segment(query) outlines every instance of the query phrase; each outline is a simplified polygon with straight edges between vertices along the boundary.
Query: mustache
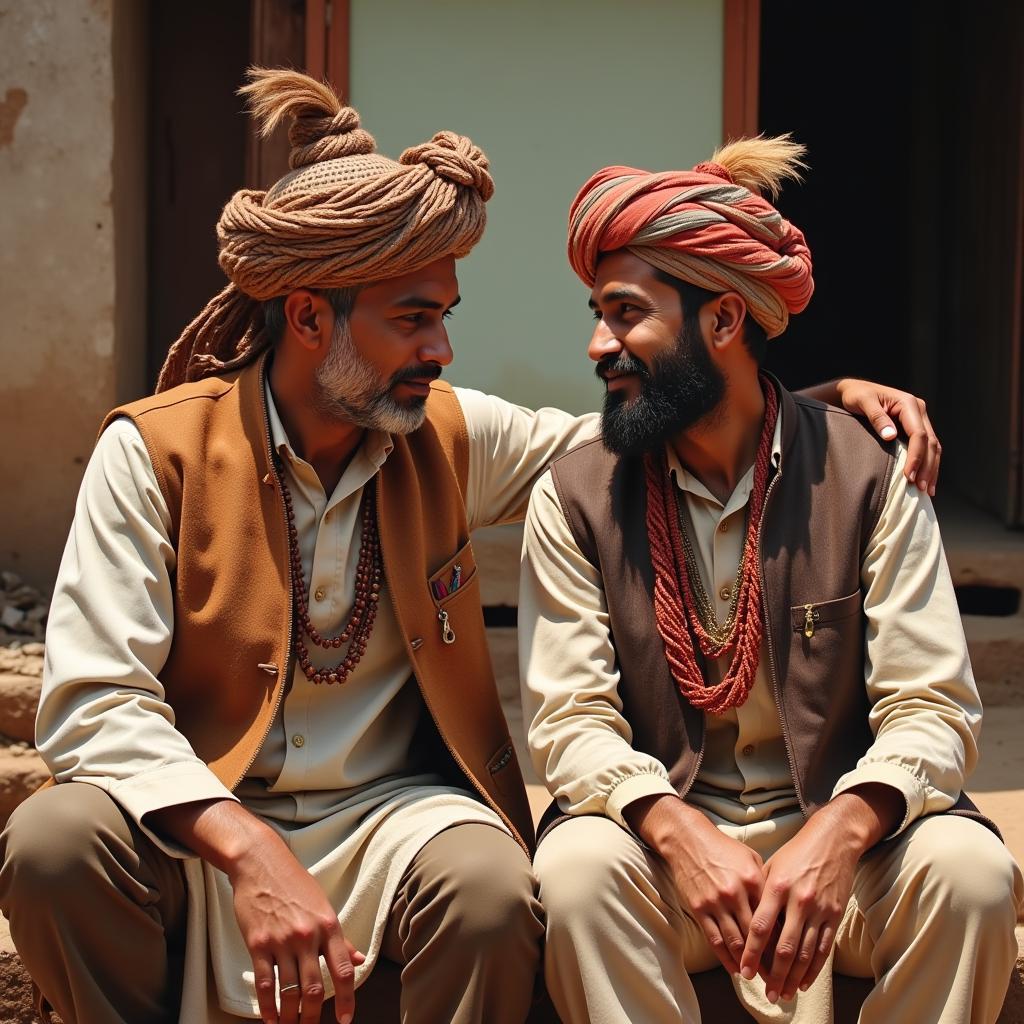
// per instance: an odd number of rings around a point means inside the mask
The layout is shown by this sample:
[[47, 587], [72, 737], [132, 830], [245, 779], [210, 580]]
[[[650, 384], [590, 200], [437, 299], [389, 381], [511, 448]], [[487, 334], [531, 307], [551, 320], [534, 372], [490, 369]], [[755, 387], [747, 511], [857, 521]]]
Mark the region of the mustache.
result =
[[390, 388], [407, 380], [434, 380], [441, 376], [442, 367], [435, 363], [428, 364], [424, 363], [408, 367], [398, 371], [393, 375], [390, 381]]
[[626, 374], [633, 374], [645, 379], [651, 376], [644, 364], [627, 352], [623, 351], [615, 355], [602, 356], [598, 361], [595, 367], [595, 374], [604, 381], [609, 373]]

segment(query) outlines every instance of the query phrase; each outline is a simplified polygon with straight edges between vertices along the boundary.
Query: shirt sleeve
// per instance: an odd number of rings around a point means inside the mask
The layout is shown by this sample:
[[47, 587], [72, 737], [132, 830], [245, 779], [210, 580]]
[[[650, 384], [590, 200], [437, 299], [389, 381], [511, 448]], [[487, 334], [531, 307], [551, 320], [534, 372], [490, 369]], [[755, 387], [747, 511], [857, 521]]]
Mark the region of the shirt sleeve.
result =
[[866, 548], [861, 573], [867, 623], [865, 673], [874, 741], [854, 769], [839, 779], [833, 796], [865, 783], [882, 783], [897, 789], [904, 797], [907, 812], [893, 835], [897, 835], [920, 816], [949, 809], [959, 797], [965, 781], [975, 766], [982, 710], [969, 659], [965, 637], [931, 499], [903, 479], [906, 450], [901, 447], [883, 510]]
[[646, 796], [675, 793], [665, 767], [656, 759], [632, 748], [632, 731], [622, 712], [618, 689], [619, 675], [609, 628], [609, 620], [600, 574], [581, 553], [562, 512], [550, 473], [543, 475], [532, 494], [526, 521], [519, 599], [519, 646], [523, 713], [531, 759], [535, 769], [564, 812], [572, 814], [603, 813], [626, 828], [622, 813], [627, 804]]
[[592, 413], [577, 417], [558, 409], [544, 408], [534, 411], [472, 389], [455, 388], [466, 421], [469, 437], [469, 467], [466, 504], [470, 529], [522, 520], [532, 488], [551, 461], [581, 442], [595, 436], [599, 429], [599, 414]]
[[36, 727], [38, 749], [57, 781], [85, 781], [106, 790], [159, 847], [174, 856], [193, 855], [150, 830], [143, 819], [152, 811], [197, 800], [235, 799], [196, 754], [178, 729], [158, 676], [167, 658], [173, 633], [172, 575], [176, 557], [169, 538], [170, 518], [142, 438], [130, 420], [119, 419], [102, 433], [84, 474], [71, 530], [57, 577], [48, 620], [42, 689]]

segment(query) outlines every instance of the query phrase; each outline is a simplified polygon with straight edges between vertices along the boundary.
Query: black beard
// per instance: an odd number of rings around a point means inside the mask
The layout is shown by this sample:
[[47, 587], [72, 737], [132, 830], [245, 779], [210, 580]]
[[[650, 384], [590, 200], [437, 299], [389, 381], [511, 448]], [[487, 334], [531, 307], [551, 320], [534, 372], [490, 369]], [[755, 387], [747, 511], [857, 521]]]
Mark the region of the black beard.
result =
[[674, 348], [654, 358], [650, 371], [639, 361], [624, 351], [618, 357], [601, 360], [596, 368], [599, 376], [609, 371], [637, 374], [640, 391], [631, 402], [623, 392], [606, 392], [602, 415], [602, 439], [606, 448], [614, 454], [633, 457], [657, 449], [673, 437], [700, 422], [718, 407], [725, 393], [726, 377], [713, 363], [701, 337], [697, 320], [687, 319], [676, 338]]

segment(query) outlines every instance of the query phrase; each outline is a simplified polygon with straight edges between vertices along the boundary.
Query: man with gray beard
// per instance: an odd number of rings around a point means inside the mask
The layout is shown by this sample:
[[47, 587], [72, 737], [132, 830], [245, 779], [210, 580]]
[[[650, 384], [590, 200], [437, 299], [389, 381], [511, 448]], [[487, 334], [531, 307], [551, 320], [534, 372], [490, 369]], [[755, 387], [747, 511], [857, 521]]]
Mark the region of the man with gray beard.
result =
[[155, 395], [111, 412], [88, 467], [51, 607], [37, 739], [56, 782], [16, 811], [0, 844], [0, 902], [26, 966], [66, 1024], [211, 1023], [243, 1018], [314, 1024], [329, 999], [339, 1023], [353, 1019], [356, 989], [382, 958], [400, 965], [403, 1021], [519, 1024], [529, 1012], [543, 926], [529, 859], [534, 836], [529, 806], [490, 667], [470, 531], [522, 518], [531, 487], [551, 459], [595, 432], [595, 420], [548, 409], [535, 412], [436, 379], [453, 356], [444, 322], [460, 299], [454, 263], [478, 242], [493, 185], [485, 156], [469, 140], [445, 131], [393, 161], [378, 154], [356, 115], [319, 82], [291, 72], [259, 72], [248, 91], [266, 128], [290, 115], [293, 170], [265, 193], [242, 191], [229, 202], [218, 226], [221, 264], [230, 280], [172, 347]]

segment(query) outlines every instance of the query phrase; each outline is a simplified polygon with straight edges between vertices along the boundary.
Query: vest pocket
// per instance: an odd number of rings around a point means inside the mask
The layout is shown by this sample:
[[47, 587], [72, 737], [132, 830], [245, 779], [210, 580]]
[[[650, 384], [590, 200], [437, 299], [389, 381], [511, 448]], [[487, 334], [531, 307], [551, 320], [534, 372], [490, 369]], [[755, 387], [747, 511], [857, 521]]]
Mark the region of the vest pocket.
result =
[[791, 619], [793, 633], [802, 633], [806, 640], [811, 642], [820, 629], [835, 628], [844, 620], [859, 614], [862, 610], [863, 594], [858, 590], [844, 597], [826, 601], [812, 602], [791, 606]]
[[475, 590], [477, 568], [471, 542], [467, 541], [461, 548], [427, 579], [428, 592], [437, 611], [438, 626], [443, 644], [450, 645], [458, 641], [457, 617], [456, 613], [459, 597], [470, 590]]
[[487, 770], [500, 792], [506, 795], [519, 792], [521, 775], [516, 754], [511, 738], [507, 738], [497, 752], [487, 763]]

